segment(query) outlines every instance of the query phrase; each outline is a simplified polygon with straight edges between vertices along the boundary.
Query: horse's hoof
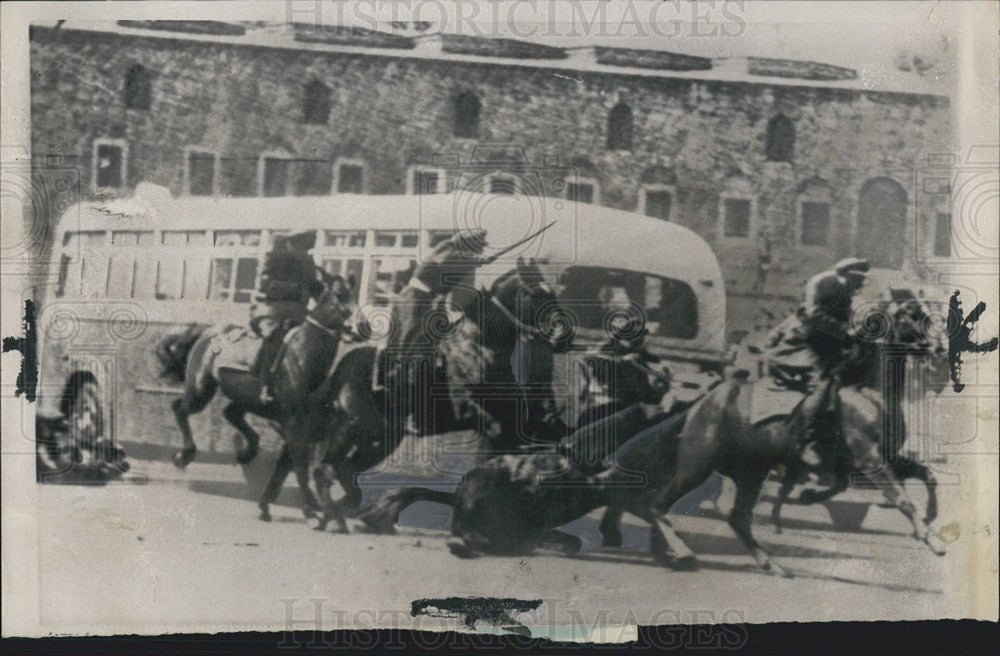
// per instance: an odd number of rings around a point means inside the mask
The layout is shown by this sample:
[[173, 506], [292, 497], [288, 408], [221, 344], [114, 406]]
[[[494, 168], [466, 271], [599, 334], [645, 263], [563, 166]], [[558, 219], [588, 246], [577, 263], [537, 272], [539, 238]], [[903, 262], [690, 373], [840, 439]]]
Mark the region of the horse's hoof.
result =
[[449, 540], [446, 544], [453, 555], [460, 558], [469, 559], [478, 557], [481, 554], [470, 548], [463, 540]]
[[272, 517], [268, 510], [261, 510], [259, 517], [260, 520], [266, 522], [272, 522]]
[[790, 571], [770, 561], [764, 568], [766, 572], [774, 576], [779, 576], [785, 578], [794, 578], [794, 575]]
[[194, 447], [190, 447], [176, 452], [173, 457], [173, 461], [176, 467], [180, 469], [183, 469], [195, 459], [198, 450]]
[[248, 447], [237, 454], [237, 463], [244, 465], [248, 464], [254, 460], [258, 454], [258, 450], [256, 446]]
[[333, 533], [337, 534], [341, 534], [345, 535], [350, 534], [350, 529], [346, 523], [342, 523], [337, 526]]
[[621, 548], [623, 543], [622, 535], [620, 534], [602, 535], [602, 542], [600, 546], [610, 548]]
[[816, 495], [815, 491], [810, 489], [806, 489], [801, 492], [796, 502], [801, 505], [810, 505], [816, 503]]
[[924, 541], [935, 555], [942, 556], [946, 555], [946, 545], [944, 541], [934, 533], [929, 531], [927, 535], [924, 537]]
[[694, 555], [687, 555], [679, 557], [667, 554], [663, 554], [658, 560], [663, 564], [674, 571], [696, 571], [698, 568], [698, 561]]

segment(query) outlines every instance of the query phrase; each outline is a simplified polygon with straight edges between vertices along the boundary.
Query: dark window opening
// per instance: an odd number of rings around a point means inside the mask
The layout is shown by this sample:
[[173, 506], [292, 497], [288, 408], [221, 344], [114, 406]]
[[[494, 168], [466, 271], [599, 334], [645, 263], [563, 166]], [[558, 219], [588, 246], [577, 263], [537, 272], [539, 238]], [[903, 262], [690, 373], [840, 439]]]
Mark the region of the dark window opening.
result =
[[279, 158], [265, 158], [264, 165], [263, 196], [268, 197], [274, 197], [287, 195], [290, 164], [290, 160]]
[[650, 335], [692, 340], [698, 333], [697, 299], [691, 287], [683, 281], [631, 271], [593, 267], [570, 267], [559, 279], [563, 289], [558, 302], [575, 312], [582, 328], [596, 330], [606, 330], [618, 321], [632, 317], [644, 321]]
[[801, 206], [801, 241], [802, 245], [823, 246], [828, 245], [828, 238], [830, 222], [830, 207], [828, 203], [822, 202], [803, 202]]
[[327, 124], [330, 111], [330, 93], [328, 88], [321, 82], [314, 80], [305, 85], [304, 91], [303, 104], [303, 121], [308, 124]]
[[123, 186], [123, 162], [124, 156], [122, 147], [105, 144], [97, 146], [96, 164], [96, 187], [118, 189]]
[[566, 189], [567, 199], [578, 202], [590, 204], [594, 202], [595, 189], [593, 184], [588, 183], [579, 182], [575, 183], [567, 183]]
[[481, 106], [480, 102], [475, 94], [466, 92], [459, 95], [455, 101], [455, 111], [454, 136], [465, 138], [477, 138], [479, 130], [479, 117]]
[[232, 157], [221, 159], [220, 176], [220, 191], [222, 195], [236, 197], [248, 197], [257, 195], [257, 170], [258, 162], [257, 158], [242, 158]]
[[608, 150], [629, 150], [632, 146], [633, 118], [632, 110], [627, 104], [619, 103], [609, 113], [607, 125], [607, 141], [606, 146]]
[[438, 171], [416, 170], [414, 173], [413, 185], [414, 193], [419, 194], [434, 194], [439, 192], [439, 184], [441, 176]]
[[936, 256], [951, 257], [951, 217], [950, 213], [938, 213], [936, 217], [934, 239], [934, 253]]
[[791, 162], [794, 154], [795, 130], [792, 121], [783, 115], [778, 115], [770, 120], [767, 127], [765, 152], [768, 161]]
[[329, 195], [332, 188], [332, 166], [328, 160], [299, 160], [297, 164], [297, 175], [295, 179], [295, 195], [302, 196], [308, 196]]
[[127, 71], [124, 90], [124, 98], [125, 106], [130, 109], [149, 110], [151, 105], [152, 85], [152, 75], [143, 65], [134, 65]]
[[516, 193], [516, 184], [514, 178], [500, 177], [492, 177], [489, 182], [489, 192], [493, 194], [501, 194], [512, 195]]
[[724, 204], [724, 229], [723, 233], [725, 237], [749, 237], [751, 213], [751, 202], [747, 199], [725, 199]]
[[190, 153], [188, 160], [188, 174], [189, 188], [188, 190], [191, 195], [212, 195], [214, 190], [215, 160], [215, 155], [208, 153]]
[[647, 190], [645, 193], [645, 215], [669, 221], [672, 205], [672, 195], [669, 191], [663, 190]]
[[361, 165], [341, 164], [338, 169], [337, 184], [337, 191], [340, 193], [352, 193], [359, 194], [363, 192], [364, 169]]

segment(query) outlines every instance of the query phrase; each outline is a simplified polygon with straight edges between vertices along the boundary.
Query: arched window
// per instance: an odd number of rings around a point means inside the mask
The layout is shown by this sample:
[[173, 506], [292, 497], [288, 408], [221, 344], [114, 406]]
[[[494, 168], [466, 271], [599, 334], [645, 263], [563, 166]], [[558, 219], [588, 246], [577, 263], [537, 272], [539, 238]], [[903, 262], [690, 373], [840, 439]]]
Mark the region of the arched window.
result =
[[768, 122], [765, 148], [766, 156], [769, 161], [784, 162], [791, 162], [794, 154], [795, 134], [795, 129], [792, 121], [780, 113]]
[[144, 66], [137, 64], [129, 68], [126, 74], [124, 90], [124, 101], [127, 108], [133, 109], [148, 110], [151, 105], [152, 75]]
[[468, 92], [464, 92], [457, 96], [455, 100], [455, 107], [454, 134], [456, 137], [469, 138], [477, 138], [479, 130], [479, 117], [481, 105], [479, 100], [475, 94]]
[[310, 124], [326, 124], [329, 118], [330, 106], [330, 93], [328, 88], [321, 82], [317, 80], [313, 80], [305, 85], [303, 99], [303, 122]]
[[806, 246], [826, 247], [830, 244], [831, 230], [831, 203], [828, 183], [819, 178], [813, 178], [800, 185], [797, 202], [799, 243]]
[[633, 116], [631, 108], [626, 103], [619, 103], [609, 112], [607, 128], [607, 142], [606, 146], [608, 150], [629, 150], [632, 146]]
[[879, 177], [868, 181], [861, 190], [858, 202], [855, 254], [870, 261], [873, 266], [887, 268], [899, 268], [904, 260], [906, 220], [908, 205], [907, 193], [899, 183], [889, 178]]

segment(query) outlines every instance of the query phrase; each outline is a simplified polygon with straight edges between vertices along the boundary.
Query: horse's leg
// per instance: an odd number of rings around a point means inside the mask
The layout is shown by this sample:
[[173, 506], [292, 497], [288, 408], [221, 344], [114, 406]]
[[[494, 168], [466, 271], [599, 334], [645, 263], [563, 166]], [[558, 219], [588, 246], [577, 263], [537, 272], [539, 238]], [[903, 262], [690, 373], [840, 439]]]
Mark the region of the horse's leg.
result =
[[241, 464], [248, 464], [255, 458], [258, 452], [260, 438], [258, 433], [249, 425], [245, 418], [247, 411], [246, 407], [241, 405], [234, 401], [228, 404], [222, 412], [227, 421], [238, 430], [245, 439], [247, 443], [244, 449], [240, 450], [237, 455], [237, 462]]
[[752, 511], [758, 499], [763, 482], [767, 475], [767, 470], [757, 469], [745, 473], [736, 480], [737, 489], [736, 498], [728, 522], [731, 527], [744, 544], [752, 553], [758, 565], [766, 571], [788, 577], [792, 576], [789, 572], [772, 561], [767, 553], [753, 537], [751, 528], [752, 522]]
[[303, 513], [307, 520], [320, 517], [321, 505], [312, 490], [310, 468], [312, 457], [312, 445], [294, 430], [288, 430], [289, 426], [284, 426], [283, 431], [290, 457], [292, 470], [295, 474], [302, 495]]
[[575, 555], [579, 553], [582, 547], [582, 542], [579, 537], [555, 529], [545, 530], [541, 537], [541, 541], [556, 544], [561, 548], [564, 554], [569, 555]]
[[284, 482], [291, 470], [291, 459], [287, 444], [283, 444], [280, 454], [268, 483], [259, 501], [258, 505], [261, 511], [260, 518], [264, 521], [271, 521], [271, 516], [269, 510], [269, 505], [274, 502], [277, 498]]
[[904, 481], [908, 479], [918, 479], [924, 484], [927, 491], [927, 504], [923, 522], [928, 525], [936, 519], [938, 513], [936, 489], [937, 485], [936, 477], [928, 467], [914, 460], [895, 459], [891, 464], [894, 476], [900, 481]]
[[620, 503], [613, 501], [607, 508], [601, 521], [599, 529], [602, 536], [602, 547], [606, 547], [621, 548], [623, 541], [621, 530], [621, 524], [624, 508]]
[[800, 471], [800, 464], [796, 457], [795, 462], [789, 463], [786, 467], [780, 488], [776, 499], [772, 508], [771, 518], [775, 528], [775, 533], [781, 534], [782, 528], [780, 518], [781, 508], [790, 495], [799, 477]]
[[175, 466], [182, 469], [195, 459], [197, 448], [194, 441], [189, 421], [189, 416], [203, 411], [212, 399], [217, 389], [217, 382], [210, 376], [205, 376], [200, 387], [194, 377], [190, 376], [187, 382], [184, 394], [170, 404], [183, 438], [183, 448], [174, 454], [173, 459]]
[[927, 525], [916, 517], [916, 508], [906, 491], [904, 486], [898, 481], [889, 467], [883, 466], [867, 475], [877, 485], [885, 498], [897, 508], [910, 522], [913, 528], [913, 536], [919, 541], [925, 542], [934, 554], [943, 555], [946, 550], [944, 542], [935, 534], [927, 529]]
[[311, 465], [312, 472], [316, 487], [317, 495], [322, 508], [322, 514], [318, 525], [315, 529], [323, 531], [331, 519], [337, 523], [337, 532], [345, 534], [350, 533], [340, 504], [332, 498], [330, 493], [334, 479], [334, 468], [325, 461], [326, 449], [320, 445], [316, 445], [313, 450], [314, 454]]

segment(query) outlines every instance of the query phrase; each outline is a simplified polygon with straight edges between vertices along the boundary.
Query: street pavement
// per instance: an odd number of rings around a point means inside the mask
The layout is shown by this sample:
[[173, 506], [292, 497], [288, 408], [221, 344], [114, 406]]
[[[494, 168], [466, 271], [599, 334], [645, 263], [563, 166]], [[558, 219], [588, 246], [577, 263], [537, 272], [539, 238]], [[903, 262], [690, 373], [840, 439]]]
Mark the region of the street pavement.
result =
[[[446, 547], [450, 509], [436, 504], [418, 503], [403, 514], [397, 536], [362, 533], [360, 522], [351, 521], [352, 535], [321, 533], [307, 527], [298, 508], [294, 478], [290, 478], [269, 523], [261, 522], [246, 472], [235, 465], [195, 462], [182, 472], [166, 462], [135, 460], [126, 480], [103, 486], [40, 485], [38, 497], [41, 621], [66, 631], [143, 632], [269, 629], [333, 629], [378, 626], [461, 628], [458, 619], [409, 614], [416, 599], [472, 596], [543, 600], [538, 609], [518, 618], [538, 636], [549, 626], [617, 626], [623, 624], [827, 620], [917, 619], [936, 617], [943, 599], [946, 561], [910, 537], [908, 523], [897, 510], [871, 504], [858, 531], [838, 531], [824, 506], [785, 506], [786, 529], [778, 536], [767, 519], [776, 485], [769, 480], [756, 510], [755, 536], [795, 578], [780, 578], [759, 570], [723, 520], [732, 502], [733, 487], [727, 480], [717, 506], [705, 500], [699, 516], [673, 516], [679, 534], [698, 555], [700, 569], [677, 573], [656, 565], [648, 555], [649, 531], [643, 522], [626, 514], [623, 549], [600, 548], [597, 530], [600, 510], [565, 527], [584, 541], [584, 552], [572, 557], [543, 549], [522, 557], [456, 558]], [[849, 502], [879, 501], [875, 491], [849, 490], [846, 509], [859, 509]]]

